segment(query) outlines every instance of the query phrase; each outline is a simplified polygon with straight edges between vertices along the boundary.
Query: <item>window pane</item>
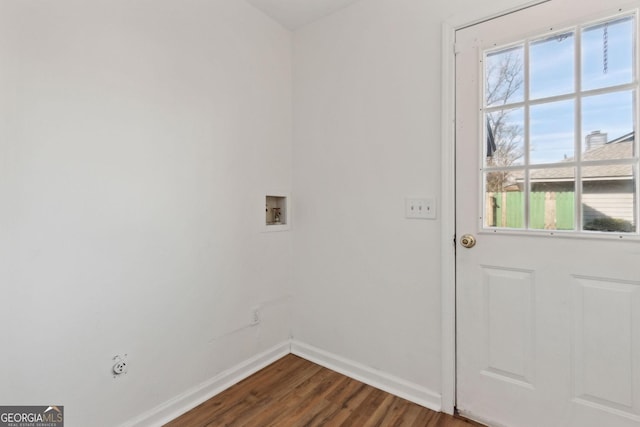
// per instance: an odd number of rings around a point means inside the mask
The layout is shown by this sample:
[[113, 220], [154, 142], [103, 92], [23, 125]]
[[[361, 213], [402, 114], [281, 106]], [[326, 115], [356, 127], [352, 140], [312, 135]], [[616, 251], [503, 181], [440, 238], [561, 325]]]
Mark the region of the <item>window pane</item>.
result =
[[632, 232], [636, 231], [635, 220], [635, 213], [636, 173], [632, 165], [603, 165], [583, 168], [582, 177], [582, 196], [583, 230], [614, 232]]
[[516, 102], [522, 102], [524, 99], [524, 73], [523, 69], [524, 59], [524, 50], [523, 46], [518, 46], [512, 48], [490, 53], [486, 55], [485, 70], [486, 85], [485, 92], [485, 105], [490, 107], [495, 106], [504, 105]]
[[529, 209], [530, 229], [561, 230], [574, 230], [575, 204], [575, 168], [550, 168], [548, 169], [535, 169], [530, 171], [530, 183], [531, 187]]
[[605, 22], [567, 29], [561, 34], [541, 35], [520, 44], [484, 52], [484, 114], [482, 146], [485, 159], [481, 174], [484, 181], [483, 212], [484, 227], [514, 229], [619, 232], [638, 232], [637, 222], [638, 208], [636, 175], [640, 170], [635, 132], [638, 120], [637, 99], [638, 83], [636, 64], [636, 15], [612, 17]]
[[524, 209], [525, 201], [523, 189], [523, 171], [494, 171], [485, 174], [485, 214], [484, 223], [486, 227], [519, 228], [524, 228]]
[[633, 82], [634, 41], [634, 20], [631, 16], [615, 20], [585, 28], [582, 34], [582, 82], [583, 90], [588, 90]]
[[625, 91], [587, 97], [583, 98], [582, 109], [583, 160], [601, 160], [629, 158], [633, 157], [634, 105], [634, 95], [632, 91]]
[[571, 93], [575, 90], [574, 82], [575, 78], [575, 56], [574, 51], [575, 41], [574, 32], [568, 32], [531, 43], [530, 52], [530, 98], [535, 99]]
[[501, 110], [486, 114], [487, 126], [486, 151], [486, 165], [492, 167], [501, 167], [524, 164], [524, 108]]
[[573, 100], [563, 101], [530, 106], [530, 164], [536, 164], [560, 162], [567, 159], [573, 159], [575, 147], [575, 128], [574, 124], [575, 104]]

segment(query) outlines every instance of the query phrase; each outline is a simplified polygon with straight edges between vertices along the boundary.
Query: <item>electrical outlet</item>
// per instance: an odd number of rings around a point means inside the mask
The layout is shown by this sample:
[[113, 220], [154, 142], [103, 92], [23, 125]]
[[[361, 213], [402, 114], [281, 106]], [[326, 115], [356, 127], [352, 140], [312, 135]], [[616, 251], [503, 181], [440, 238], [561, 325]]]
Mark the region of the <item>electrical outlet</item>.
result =
[[116, 355], [113, 359], [115, 363], [114, 364], [112, 368], [112, 372], [114, 377], [115, 378], [120, 375], [125, 374], [127, 373], [128, 369], [127, 355], [125, 354], [123, 355]]
[[113, 370], [115, 374], [119, 375], [120, 374], [126, 373], [127, 369], [127, 363], [124, 361], [119, 361], [121, 362], [117, 362], [113, 367]]
[[260, 316], [260, 309], [256, 307], [257, 308], [252, 309], [251, 314], [251, 319], [250, 324], [251, 326], [258, 325], [260, 322], [261, 321]]

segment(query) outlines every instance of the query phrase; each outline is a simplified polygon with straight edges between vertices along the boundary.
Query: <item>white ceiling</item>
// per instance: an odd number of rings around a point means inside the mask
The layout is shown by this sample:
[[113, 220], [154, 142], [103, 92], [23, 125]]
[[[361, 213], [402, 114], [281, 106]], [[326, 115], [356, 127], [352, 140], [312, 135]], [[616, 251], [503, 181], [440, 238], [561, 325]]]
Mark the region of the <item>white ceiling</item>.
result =
[[246, 0], [251, 4], [289, 29], [293, 30], [323, 17], [360, 0]]

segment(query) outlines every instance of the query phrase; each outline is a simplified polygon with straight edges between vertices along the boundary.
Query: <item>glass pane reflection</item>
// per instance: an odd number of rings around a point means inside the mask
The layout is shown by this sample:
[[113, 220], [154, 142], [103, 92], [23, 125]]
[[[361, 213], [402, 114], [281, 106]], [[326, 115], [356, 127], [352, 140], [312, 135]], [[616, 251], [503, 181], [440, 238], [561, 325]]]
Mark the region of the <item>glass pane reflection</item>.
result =
[[486, 56], [485, 71], [485, 105], [489, 107], [496, 106], [505, 105], [516, 102], [520, 102], [524, 100], [524, 46], [517, 46], [506, 49], [490, 53]]
[[582, 109], [583, 160], [604, 160], [629, 158], [633, 157], [634, 119], [634, 95], [632, 91], [622, 91], [582, 98]]
[[572, 99], [558, 102], [547, 103], [531, 106], [530, 111], [530, 158], [531, 164], [554, 163], [573, 158], [575, 149], [575, 127], [574, 123], [575, 115], [575, 103]]
[[634, 52], [634, 17], [626, 17], [619, 19], [585, 28], [582, 34], [582, 90], [597, 89], [617, 85], [629, 83], [633, 81], [634, 68], [633, 63], [635, 57]]
[[523, 190], [523, 171], [494, 171], [485, 173], [485, 210], [484, 223], [486, 227], [515, 228], [523, 228], [525, 225], [524, 216], [525, 194]]
[[524, 164], [524, 108], [519, 108], [515, 109], [507, 109], [490, 112], [486, 115], [487, 127], [486, 154], [485, 165], [493, 167], [502, 167], [520, 165]]
[[535, 99], [566, 94], [575, 91], [575, 37], [573, 32], [559, 34], [531, 43], [530, 52], [530, 98]]
[[571, 167], [565, 168], [531, 169], [530, 178], [529, 229], [557, 230], [574, 230], [575, 204], [575, 169]]
[[602, 165], [583, 168], [582, 177], [582, 199], [583, 229], [591, 231], [614, 232], [636, 232], [635, 218], [636, 172], [632, 165], [611, 164], [613, 165]]

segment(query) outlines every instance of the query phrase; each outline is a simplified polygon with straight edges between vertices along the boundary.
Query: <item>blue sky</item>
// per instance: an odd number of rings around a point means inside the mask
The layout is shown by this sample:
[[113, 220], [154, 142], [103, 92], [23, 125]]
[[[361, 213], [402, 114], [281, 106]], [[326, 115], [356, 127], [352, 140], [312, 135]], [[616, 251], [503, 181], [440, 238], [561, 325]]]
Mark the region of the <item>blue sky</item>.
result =
[[[605, 73], [604, 34], [605, 24], [585, 28], [582, 33], [581, 66], [582, 90], [598, 89], [633, 82], [634, 39], [633, 18], [624, 18], [609, 23], [607, 27], [608, 43], [606, 59], [607, 69]], [[574, 30], [536, 41], [530, 43], [530, 99], [535, 99], [571, 93], [575, 87], [575, 53], [576, 39]], [[566, 157], [574, 157], [575, 123], [575, 100], [567, 100], [551, 103], [530, 106], [530, 158], [532, 165], [560, 161]], [[586, 97], [582, 99], [582, 127], [580, 137], [584, 145], [584, 136], [596, 130], [608, 133], [609, 141], [634, 130], [633, 92], [624, 91]], [[508, 114], [510, 122], [524, 125], [524, 112], [517, 109]], [[525, 96], [522, 91], [509, 98], [511, 102], [521, 101]], [[487, 64], [500, 60], [500, 53], [488, 57]], [[511, 49], [511, 53], [518, 53], [522, 58], [522, 52]]]

